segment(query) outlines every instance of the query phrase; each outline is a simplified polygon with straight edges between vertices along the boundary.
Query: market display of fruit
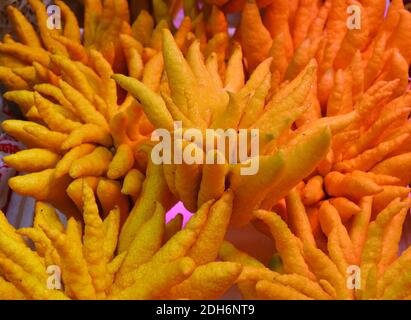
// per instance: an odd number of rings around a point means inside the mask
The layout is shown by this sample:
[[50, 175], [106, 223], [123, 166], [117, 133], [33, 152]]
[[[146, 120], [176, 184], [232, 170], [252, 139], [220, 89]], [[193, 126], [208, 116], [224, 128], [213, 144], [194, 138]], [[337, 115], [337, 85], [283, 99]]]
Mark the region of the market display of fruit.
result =
[[[144, 1], [84, 0], [84, 22], [64, 1], [55, 0], [62, 17], [61, 29], [50, 28], [47, 7], [39, 0], [27, 0], [37, 21], [31, 23], [17, 7], [7, 6], [7, 13], [14, 30], [0, 41], [0, 80], [6, 89], [3, 98], [19, 107], [21, 116], [1, 122], [2, 130], [27, 148], [3, 158], [5, 164], [23, 174], [7, 179], [12, 192], [36, 200], [34, 220], [30, 228], [15, 228], [0, 211], [0, 299], [218, 299], [235, 287], [244, 299], [304, 300], [361, 299], [407, 299], [411, 297], [411, 250], [406, 240], [411, 234], [409, 222], [411, 170], [411, 97], [409, 79], [411, 56], [411, 14], [400, 0], [365, 0], [221, 0], [162, 0]], [[191, 153], [203, 159], [220, 160], [200, 163], [186, 162], [155, 163], [152, 156], [159, 143], [153, 137], [167, 131], [173, 139], [172, 148], [190, 148]], [[233, 158], [233, 150], [214, 148], [203, 137], [215, 130], [231, 132], [236, 142], [244, 138], [259, 147], [234, 150], [234, 155], [245, 153], [249, 160]], [[268, 262], [226, 236], [233, 230], [244, 239], [249, 239], [248, 227], [268, 239], [274, 249]], [[192, 215], [185, 224], [181, 213], [170, 220], [167, 213], [180, 201]], [[57, 267], [61, 273], [60, 285], [50, 288], [49, 267]], [[257, 162], [257, 171], [247, 175], [242, 170]]]

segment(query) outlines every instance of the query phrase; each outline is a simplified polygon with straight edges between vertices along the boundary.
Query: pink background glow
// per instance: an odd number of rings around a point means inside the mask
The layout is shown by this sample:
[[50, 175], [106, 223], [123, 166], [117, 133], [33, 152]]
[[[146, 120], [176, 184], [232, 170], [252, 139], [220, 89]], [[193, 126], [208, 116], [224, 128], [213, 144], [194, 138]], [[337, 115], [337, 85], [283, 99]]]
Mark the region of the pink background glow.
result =
[[166, 221], [167, 223], [172, 219], [178, 214], [181, 213], [183, 216], [184, 217], [183, 222], [183, 227], [191, 217], [193, 214], [185, 208], [182, 202], [178, 202], [175, 206], [168, 211], [166, 215]]

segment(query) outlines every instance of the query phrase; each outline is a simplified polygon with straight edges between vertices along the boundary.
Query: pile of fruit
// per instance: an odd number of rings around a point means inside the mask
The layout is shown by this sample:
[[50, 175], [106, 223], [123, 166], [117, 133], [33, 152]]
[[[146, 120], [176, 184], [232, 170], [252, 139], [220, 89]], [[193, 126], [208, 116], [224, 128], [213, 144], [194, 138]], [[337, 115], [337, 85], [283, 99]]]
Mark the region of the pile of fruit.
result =
[[[28, 0], [37, 20], [34, 27], [16, 7], [8, 7], [8, 16], [14, 27], [14, 35], [5, 35], [0, 43], [0, 80], [7, 88], [4, 98], [18, 105], [24, 118], [3, 121], [2, 129], [28, 148], [4, 158], [5, 164], [27, 174], [10, 178], [9, 185], [13, 192], [36, 199], [33, 227], [16, 230], [0, 213], [0, 299], [217, 299], [235, 285], [245, 299], [411, 299], [411, 247], [401, 252], [399, 248], [402, 236], [411, 232], [405, 225], [410, 206], [411, 160], [411, 97], [408, 72], [411, 61], [411, 15], [400, 0], [392, 0], [386, 13], [386, 0], [205, 0], [160, 0], [132, 2], [138, 18], [130, 22], [129, 4], [124, 0], [84, 0], [84, 28], [81, 32], [76, 16], [63, 1], [55, 0], [62, 12], [62, 29], [49, 29], [46, 8], [40, 0]], [[189, 131], [194, 128], [203, 133], [211, 129], [259, 131], [258, 170], [254, 175], [241, 174], [249, 162], [231, 162], [228, 154], [191, 142]], [[157, 142], [151, 138], [158, 128], [168, 130], [179, 144], [208, 159], [223, 159], [214, 163], [153, 163], [151, 153]], [[229, 230], [240, 232], [250, 225], [276, 243], [271, 262], [261, 261], [225, 238]], [[166, 212], [180, 201], [194, 214], [185, 226], [181, 214], [166, 222]], [[62, 285], [49, 289], [49, 266], [59, 266]], [[233, 15], [241, 18], [233, 34], [230, 27]], [[59, 219], [56, 209], [68, 217], [67, 224]]]

